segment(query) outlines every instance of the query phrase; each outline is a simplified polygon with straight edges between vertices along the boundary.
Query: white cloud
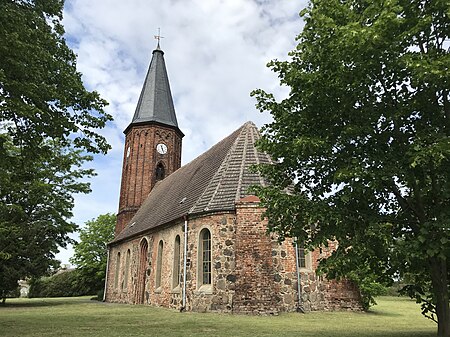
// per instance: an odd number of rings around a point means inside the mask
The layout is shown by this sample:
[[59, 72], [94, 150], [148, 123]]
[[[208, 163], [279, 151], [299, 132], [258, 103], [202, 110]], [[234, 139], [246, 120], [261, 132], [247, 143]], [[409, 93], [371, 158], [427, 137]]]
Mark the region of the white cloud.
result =
[[[287, 53], [295, 47], [295, 36], [301, 31], [303, 24], [297, 13], [306, 5], [306, 1], [281, 0], [277, 1], [257, 0], [173, 0], [167, 1], [145, 0], [70, 0], [65, 3], [64, 22], [68, 43], [78, 56], [78, 68], [88, 89], [98, 91], [110, 104], [106, 109], [116, 120], [102, 131], [114, 149], [103, 158], [97, 156], [93, 164], [98, 174], [92, 181], [92, 193], [86, 196], [76, 196], [76, 203], [74, 221], [81, 224], [103, 213], [117, 211], [123, 149], [123, 131], [131, 120], [156, 42], [153, 38], [160, 26], [162, 35], [161, 46], [165, 53], [165, 59], [180, 130], [184, 131], [182, 164], [190, 161], [250, 119], [260, 126], [270, 121], [270, 116], [261, 114], [254, 108], [255, 100], [249, 96], [253, 89], [262, 88], [280, 97], [286, 96], [287, 89], [279, 86], [278, 77], [265, 66], [272, 59], [287, 59]], [[71, 250], [58, 255], [66, 263]]]

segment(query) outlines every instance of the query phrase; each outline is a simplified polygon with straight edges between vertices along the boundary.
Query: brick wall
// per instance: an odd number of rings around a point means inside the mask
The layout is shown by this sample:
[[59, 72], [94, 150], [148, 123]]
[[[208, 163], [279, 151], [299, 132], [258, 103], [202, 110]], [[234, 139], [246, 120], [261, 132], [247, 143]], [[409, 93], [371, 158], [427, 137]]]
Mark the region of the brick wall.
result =
[[[259, 314], [274, 314], [285, 311], [295, 311], [299, 305], [295, 250], [291, 238], [279, 244], [275, 236], [266, 234], [267, 220], [261, 220], [262, 209], [258, 205], [258, 200], [250, 198], [243, 200], [236, 205], [236, 213], [230, 212], [212, 213], [190, 218], [188, 222], [188, 239], [186, 279], [187, 310], [204, 312], [208, 311]], [[174, 287], [173, 279], [174, 249], [176, 235], [180, 235], [180, 271], [183, 276], [184, 230], [184, 221], [180, 220], [170, 226], [161, 227], [133, 240], [110, 247], [110, 254], [106, 300], [111, 302], [130, 303], [139, 303], [138, 299], [143, 296], [145, 304], [181, 309], [182, 304], [182, 285]], [[348, 281], [335, 282], [316, 275], [314, 271], [320, 258], [329, 255], [337, 243], [331, 241], [328, 247], [309, 253], [309, 268], [301, 269], [301, 306], [307, 311], [318, 310], [361, 309], [358, 289]], [[205, 227], [211, 232], [212, 250], [212, 285], [205, 287], [199, 282], [199, 263], [198, 250], [200, 233]], [[148, 241], [147, 269], [144, 276], [139, 274], [140, 246], [143, 239]], [[160, 288], [155, 288], [159, 240], [163, 241], [163, 251]], [[119, 286], [115, 288], [116, 260], [118, 251], [122, 254], [119, 274]], [[125, 269], [126, 252], [129, 248], [131, 253], [131, 259], [128, 274]], [[123, 287], [126, 274], [128, 278], [127, 287]], [[141, 294], [136, 292], [141, 288]]]
[[279, 295], [281, 288], [279, 283], [275, 281], [275, 272], [276, 266], [272, 257], [272, 241], [269, 236], [265, 235], [267, 221], [261, 221], [261, 211], [255, 198], [237, 203], [236, 218], [236, 294], [234, 302], [234, 311], [245, 313], [263, 313], [278, 312]]
[[[129, 222], [150, 192], [156, 183], [155, 174], [156, 165], [161, 162], [165, 169], [166, 176], [172, 173], [181, 166], [181, 152], [182, 142], [181, 135], [175, 130], [169, 127], [164, 127], [159, 125], [152, 124], [148, 125], [133, 125], [126, 135], [123, 160], [121, 185], [118, 216], [115, 234], [118, 235]], [[156, 145], [160, 143], [166, 144], [168, 149], [167, 154], [161, 155], [156, 150]]]
[[267, 234], [267, 219], [260, 219], [264, 210], [258, 207], [259, 199], [251, 195], [237, 203], [236, 252], [236, 293], [234, 303], [234, 311], [246, 313], [261, 313], [268, 314], [286, 311], [294, 311], [301, 307], [304, 311], [325, 310], [361, 310], [359, 289], [349, 281], [340, 281], [328, 280], [323, 276], [318, 276], [315, 272], [321, 258], [327, 258], [336, 247], [337, 242], [329, 241], [328, 246], [308, 253], [306, 257], [308, 262], [307, 267], [299, 269], [300, 279], [300, 304], [299, 300], [295, 245], [292, 239], [287, 238], [284, 242], [279, 243], [275, 234]]

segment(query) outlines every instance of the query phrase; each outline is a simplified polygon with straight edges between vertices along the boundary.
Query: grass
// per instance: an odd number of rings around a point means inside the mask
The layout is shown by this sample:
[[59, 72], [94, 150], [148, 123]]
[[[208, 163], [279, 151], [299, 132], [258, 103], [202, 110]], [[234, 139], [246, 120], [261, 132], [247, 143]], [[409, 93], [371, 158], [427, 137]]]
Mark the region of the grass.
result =
[[106, 336], [110, 337], [121, 336], [247, 336], [257, 337], [259, 336], [346, 337], [356, 336], [361, 337], [430, 337], [436, 335], [436, 325], [422, 316], [417, 304], [407, 298], [383, 297], [378, 299], [378, 304], [369, 313], [349, 312], [317, 312], [305, 314], [290, 313], [277, 316], [252, 316], [206, 313], [179, 312], [174, 310], [144, 306], [122, 305], [91, 301], [86, 297], [72, 298], [32, 299], [17, 299], [7, 300], [6, 305], [0, 307], [0, 336]]

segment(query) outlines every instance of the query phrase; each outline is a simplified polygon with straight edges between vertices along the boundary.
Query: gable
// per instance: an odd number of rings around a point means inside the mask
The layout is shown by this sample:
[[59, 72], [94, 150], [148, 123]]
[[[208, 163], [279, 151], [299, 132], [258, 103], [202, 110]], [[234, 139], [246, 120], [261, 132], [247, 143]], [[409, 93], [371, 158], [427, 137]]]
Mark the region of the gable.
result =
[[255, 142], [260, 136], [258, 129], [253, 123], [248, 122], [204, 153], [163, 180], [156, 185], [126, 228], [115, 238], [113, 242], [119, 241], [183, 217], [183, 216], [218, 211], [231, 211], [235, 209], [235, 202], [248, 195], [248, 187], [264, 183], [258, 173], [251, 172], [250, 167], [260, 163], [269, 163], [270, 159], [267, 155], [260, 152], [255, 148]]

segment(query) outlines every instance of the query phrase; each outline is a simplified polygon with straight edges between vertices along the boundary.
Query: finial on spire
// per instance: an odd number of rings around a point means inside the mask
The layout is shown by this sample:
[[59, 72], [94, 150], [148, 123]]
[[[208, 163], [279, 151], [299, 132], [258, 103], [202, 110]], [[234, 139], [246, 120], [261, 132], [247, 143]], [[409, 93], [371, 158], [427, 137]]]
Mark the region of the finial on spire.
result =
[[159, 27], [158, 30], [158, 35], [154, 35], [154, 37], [157, 41], [158, 39], [157, 45], [157, 49], [160, 49], [160, 40], [165, 37], [161, 36], [160, 29]]

